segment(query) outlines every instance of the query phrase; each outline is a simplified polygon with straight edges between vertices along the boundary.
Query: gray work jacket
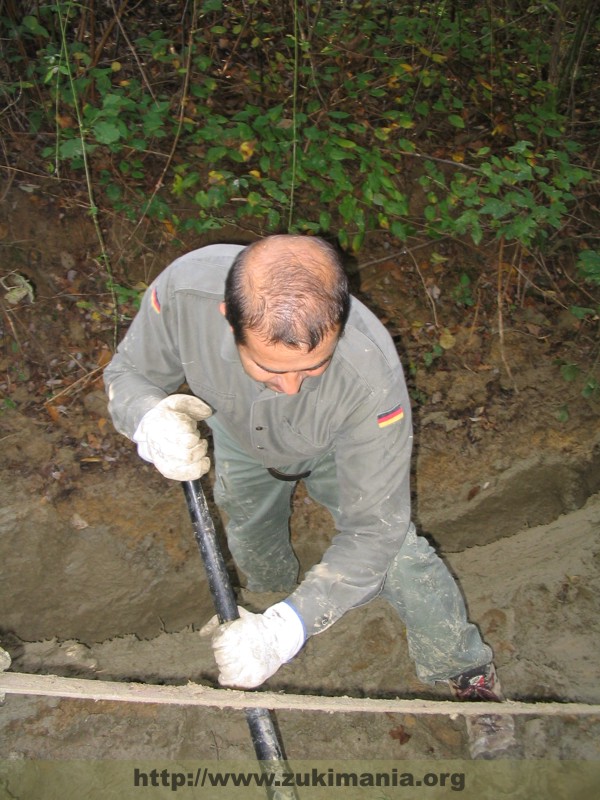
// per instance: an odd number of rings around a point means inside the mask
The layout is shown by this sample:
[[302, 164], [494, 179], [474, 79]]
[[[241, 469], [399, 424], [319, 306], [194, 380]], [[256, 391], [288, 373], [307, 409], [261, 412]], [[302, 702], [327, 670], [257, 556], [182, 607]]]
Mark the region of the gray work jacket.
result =
[[186, 381], [192, 392], [213, 407], [213, 416], [242, 449], [257, 460], [257, 468], [273, 467], [293, 474], [295, 465], [330, 452], [335, 455], [340, 507], [338, 531], [319, 564], [312, 569], [288, 600], [302, 617], [308, 636], [323, 630], [351, 608], [367, 602], [380, 591], [389, 564], [402, 545], [410, 520], [409, 476], [412, 438], [410, 404], [401, 365], [390, 335], [371, 312], [353, 297], [348, 323], [326, 371], [321, 376], [306, 378], [298, 395], [277, 394], [244, 373], [230, 327], [220, 311], [226, 275], [240, 245], [211, 245], [178, 258], [154, 281], [144, 295], [140, 309], [105, 373], [110, 412], [116, 429], [131, 439], [143, 415]]

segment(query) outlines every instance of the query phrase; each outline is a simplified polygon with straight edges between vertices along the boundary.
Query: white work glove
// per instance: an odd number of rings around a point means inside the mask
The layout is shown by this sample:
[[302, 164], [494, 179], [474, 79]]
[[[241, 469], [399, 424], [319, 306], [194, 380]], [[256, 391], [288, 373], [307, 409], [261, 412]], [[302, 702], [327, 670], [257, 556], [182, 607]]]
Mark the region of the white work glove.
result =
[[212, 647], [219, 670], [219, 683], [224, 686], [230, 686], [240, 688], [253, 688], [259, 686], [277, 671], [281, 665], [292, 659], [301, 648], [305, 640], [304, 624], [291, 606], [282, 601], [270, 607], [263, 614], [256, 614], [239, 607], [240, 618], [220, 625], [215, 616], [201, 629], [200, 634], [204, 636], [212, 636]]
[[212, 412], [208, 405], [193, 395], [176, 394], [165, 398], [143, 416], [133, 436], [133, 440], [137, 445], [138, 453], [141, 458], [152, 463], [164, 477], [179, 481], [195, 480], [209, 471], [211, 462], [207, 456], [207, 440], [201, 439], [196, 423], [210, 416]]

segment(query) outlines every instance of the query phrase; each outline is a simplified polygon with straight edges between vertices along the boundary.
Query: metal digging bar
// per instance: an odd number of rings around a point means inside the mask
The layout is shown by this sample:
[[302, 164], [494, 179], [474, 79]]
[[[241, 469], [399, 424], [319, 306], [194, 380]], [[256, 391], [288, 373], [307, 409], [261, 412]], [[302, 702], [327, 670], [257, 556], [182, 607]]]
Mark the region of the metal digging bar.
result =
[[[196, 539], [204, 565], [213, 601], [219, 620], [223, 623], [239, 618], [237, 603], [229, 578], [224, 558], [219, 546], [214, 526], [200, 480], [182, 482], [183, 488]], [[272, 800], [299, 800], [295, 787], [284, 786], [284, 776], [292, 775], [286, 760], [283, 745], [277, 731], [270, 710], [262, 708], [246, 708], [245, 713], [256, 755], [266, 779], [265, 783], [268, 797]]]

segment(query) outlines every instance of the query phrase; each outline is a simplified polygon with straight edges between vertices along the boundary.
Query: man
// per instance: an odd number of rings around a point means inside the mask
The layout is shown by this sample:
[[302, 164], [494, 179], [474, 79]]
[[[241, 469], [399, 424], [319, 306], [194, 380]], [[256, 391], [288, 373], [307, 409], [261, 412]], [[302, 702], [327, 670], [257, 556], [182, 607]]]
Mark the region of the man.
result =
[[[391, 602], [405, 624], [409, 648], [422, 682], [449, 681], [458, 698], [500, 699], [491, 651], [467, 619], [462, 596], [445, 565], [411, 523], [409, 480], [412, 438], [410, 402], [398, 355], [384, 326], [350, 293], [338, 253], [324, 241], [310, 236], [270, 236], [249, 246], [213, 245], [187, 254], [170, 265], [147, 290], [139, 312], [105, 373], [110, 412], [117, 429], [137, 443], [139, 455], [174, 480], [193, 480], [208, 472], [207, 444], [200, 437], [196, 423], [204, 418], [213, 432], [215, 467], [214, 499], [227, 516], [228, 546], [250, 592], [283, 591], [289, 596], [258, 615], [240, 609], [241, 619], [220, 626], [213, 620], [209, 625], [221, 685], [248, 688], [259, 686], [299, 652], [307, 638], [323, 632], [349, 610], [380, 596]], [[297, 480], [304, 480], [309, 495], [331, 512], [338, 532], [320, 561], [297, 586], [298, 566], [289, 538], [290, 499]], [[185, 381], [192, 395], [176, 393]]]

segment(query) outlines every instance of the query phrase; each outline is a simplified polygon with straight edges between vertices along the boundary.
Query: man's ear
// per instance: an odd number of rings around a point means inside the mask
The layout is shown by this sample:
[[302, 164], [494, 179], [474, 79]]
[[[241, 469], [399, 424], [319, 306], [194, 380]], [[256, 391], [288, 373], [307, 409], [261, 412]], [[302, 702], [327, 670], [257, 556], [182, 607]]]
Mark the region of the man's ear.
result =
[[[223, 300], [219, 305], [219, 309], [222, 315], [226, 318], [226, 304]], [[231, 331], [233, 331], [233, 329], [231, 325], [229, 325]]]

